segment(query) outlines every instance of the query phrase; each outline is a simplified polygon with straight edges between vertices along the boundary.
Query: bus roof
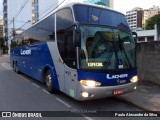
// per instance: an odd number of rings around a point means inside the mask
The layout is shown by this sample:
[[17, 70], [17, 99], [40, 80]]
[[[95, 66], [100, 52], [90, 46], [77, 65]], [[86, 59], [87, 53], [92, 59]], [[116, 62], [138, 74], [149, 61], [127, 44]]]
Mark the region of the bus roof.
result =
[[41, 18], [39, 21], [32, 25], [28, 28], [21, 33], [23, 33], [28, 30], [32, 27], [39, 23], [45, 19], [50, 16], [57, 11], [63, 8], [70, 7], [71, 8], [75, 5], [82, 5], [86, 6], [84, 5], [89, 6], [96, 7], [97, 8], [109, 10], [120, 14], [125, 15], [123, 13], [119, 12], [108, 7], [103, 7], [99, 5], [88, 3], [74, 2], [70, 2], [68, 3], [64, 4], [66, 5], [61, 5], [52, 11], [51, 12], [50, 14], [46, 15], [46, 16]]
[[106, 6], [102, 6], [94, 4], [89, 3], [75, 2], [70, 2], [64, 5], [59, 7], [58, 9], [61, 9], [65, 7], [71, 7], [77, 4], [78, 5], [86, 5], [95, 7], [108, 10], [116, 12], [120, 14], [123, 14], [124, 16], [124, 14], [120, 12]]

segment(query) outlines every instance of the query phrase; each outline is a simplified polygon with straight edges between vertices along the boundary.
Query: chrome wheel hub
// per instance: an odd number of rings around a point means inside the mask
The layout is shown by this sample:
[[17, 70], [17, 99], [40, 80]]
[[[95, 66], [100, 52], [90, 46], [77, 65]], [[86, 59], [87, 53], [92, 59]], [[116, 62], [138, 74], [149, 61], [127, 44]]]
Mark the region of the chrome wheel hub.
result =
[[51, 86], [52, 82], [52, 78], [50, 74], [46, 76], [46, 82], [47, 86]]

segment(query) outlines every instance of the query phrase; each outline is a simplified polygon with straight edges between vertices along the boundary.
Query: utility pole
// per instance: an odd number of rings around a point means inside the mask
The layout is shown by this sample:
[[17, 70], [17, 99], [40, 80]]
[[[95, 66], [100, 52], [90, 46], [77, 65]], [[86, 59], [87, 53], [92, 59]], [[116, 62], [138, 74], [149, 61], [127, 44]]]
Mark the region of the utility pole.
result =
[[13, 16], [13, 36], [14, 38], [16, 33], [15, 28], [15, 21]]
[[[8, 44], [8, 0], [3, 0], [3, 12], [4, 26], [4, 34], [5, 32], [4, 37], [4, 42], [5, 40], [4, 45], [7, 46]], [[3, 49], [4, 51], [2, 52], [6, 53], [5, 49]]]

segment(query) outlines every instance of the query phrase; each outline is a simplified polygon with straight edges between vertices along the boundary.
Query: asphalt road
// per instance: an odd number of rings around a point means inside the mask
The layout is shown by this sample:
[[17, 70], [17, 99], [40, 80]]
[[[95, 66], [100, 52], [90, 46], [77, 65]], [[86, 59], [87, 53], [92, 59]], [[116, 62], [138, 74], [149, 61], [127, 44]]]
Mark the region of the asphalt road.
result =
[[[140, 110], [134, 106], [130, 105], [126, 103], [113, 98], [107, 98], [91, 101], [79, 102], [60, 92], [59, 92], [55, 94], [51, 94], [46, 91], [45, 85], [23, 74], [16, 74], [12, 69], [7, 61], [9, 61], [7, 56], [4, 57], [0, 57], [0, 111], [60, 111], [61, 117], [45, 118], [23, 118], [25, 120], [25, 119], [30, 120], [34, 119], [41, 120], [41, 119], [46, 120], [57, 120], [61, 119], [70, 120], [107, 120], [105, 119], [114, 120], [119, 120], [123, 119], [124, 120], [132, 119], [147, 120], [152, 118], [150, 117], [151, 118], [141, 117], [137, 118], [133, 117], [115, 117], [106, 117], [94, 116], [94, 114], [84, 113], [77, 113], [78, 117], [64, 117], [65, 113], [61, 111], [88, 111], [138, 111], [142, 111]], [[19, 119], [21, 120], [22, 118], [6, 118], [15, 120]], [[155, 120], [159, 118], [153, 118], [151, 120]], [[2, 119], [1, 117], [0, 120]]]

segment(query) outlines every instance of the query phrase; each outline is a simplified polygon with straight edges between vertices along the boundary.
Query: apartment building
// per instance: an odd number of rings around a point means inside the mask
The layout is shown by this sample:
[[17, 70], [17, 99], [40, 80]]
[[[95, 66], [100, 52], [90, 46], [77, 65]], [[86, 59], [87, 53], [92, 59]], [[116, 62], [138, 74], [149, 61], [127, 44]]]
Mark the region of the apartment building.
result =
[[38, 0], [32, 0], [32, 24], [36, 23], [39, 19], [39, 9]]
[[131, 29], [133, 30], [139, 27], [142, 28], [144, 28], [146, 23], [146, 20], [155, 15], [160, 13], [160, 8], [157, 6], [153, 6], [153, 7], [148, 9], [144, 9], [139, 7], [137, 7], [131, 10], [126, 12], [126, 18]]
[[144, 13], [143, 9], [138, 7], [135, 8], [131, 10], [126, 12], [126, 18], [131, 29], [134, 29], [138, 27], [143, 27]]

